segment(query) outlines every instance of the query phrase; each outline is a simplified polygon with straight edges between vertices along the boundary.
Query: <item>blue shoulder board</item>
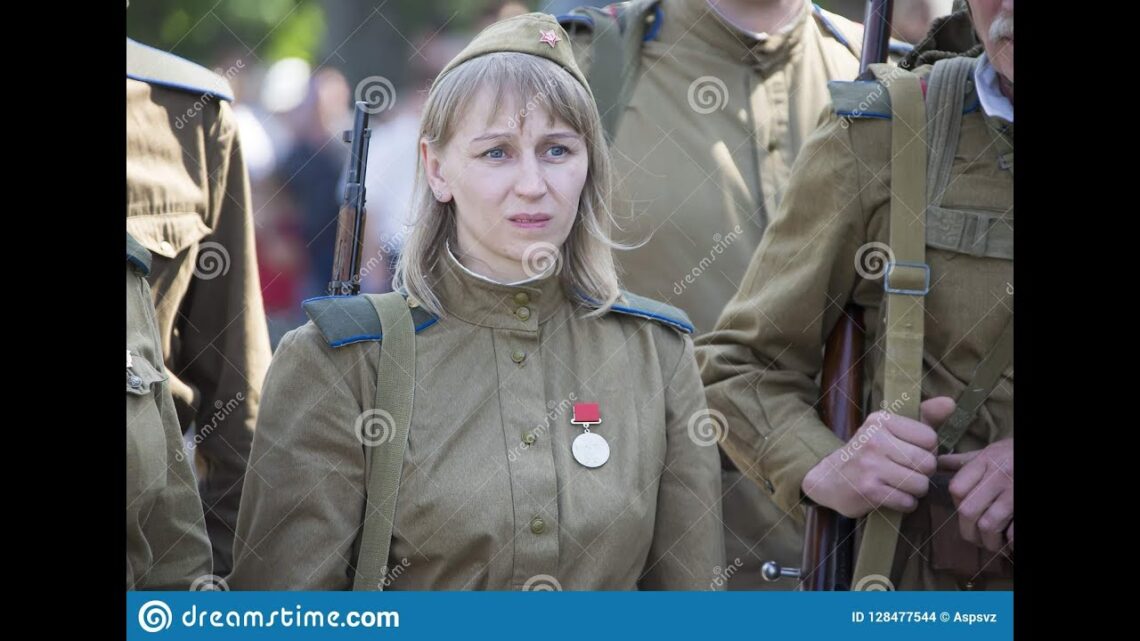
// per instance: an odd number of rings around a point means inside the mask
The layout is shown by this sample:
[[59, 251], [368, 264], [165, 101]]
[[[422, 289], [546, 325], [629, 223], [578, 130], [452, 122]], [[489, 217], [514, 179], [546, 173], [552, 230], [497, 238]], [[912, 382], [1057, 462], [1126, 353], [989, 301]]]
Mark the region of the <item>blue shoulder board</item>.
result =
[[[828, 86], [833, 110], [837, 116], [851, 118], [867, 118], [892, 119], [891, 101], [887, 85], [878, 80], [856, 80], [854, 81], [829, 81]], [[980, 109], [980, 100], [973, 82], [966, 83], [962, 114], [968, 114]], [[930, 77], [926, 75], [924, 82]], [[877, 67], [872, 64], [872, 69]], [[923, 91], [925, 96], [925, 85]]]
[[170, 53], [134, 41], [127, 38], [127, 77], [140, 81], [202, 95], [210, 95], [226, 101], [233, 101], [233, 92], [226, 79], [201, 66]]
[[[375, 308], [363, 294], [354, 296], [324, 296], [309, 299], [303, 302], [303, 309], [327, 341], [330, 347], [335, 348], [355, 343], [372, 341], [377, 342], [382, 340], [381, 324]], [[412, 317], [416, 334], [439, 321], [436, 317], [417, 306], [412, 309]]]
[[143, 276], [149, 275], [152, 262], [152, 254], [127, 231], [126, 238], [126, 261], [132, 264], [140, 271]]
[[673, 328], [686, 334], [694, 333], [695, 329], [686, 313], [679, 308], [651, 299], [627, 292], [623, 290], [618, 300], [611, 308], [614, 312], [655, 321]]
[[831, 97], [832, 108], [838, 116], [852, 118], [873, 118], [888, 119], [892, 117], [890, 97], [886, 85], [876, 80], [857, 80], [855, 81], [828, 81], [828, 87]]

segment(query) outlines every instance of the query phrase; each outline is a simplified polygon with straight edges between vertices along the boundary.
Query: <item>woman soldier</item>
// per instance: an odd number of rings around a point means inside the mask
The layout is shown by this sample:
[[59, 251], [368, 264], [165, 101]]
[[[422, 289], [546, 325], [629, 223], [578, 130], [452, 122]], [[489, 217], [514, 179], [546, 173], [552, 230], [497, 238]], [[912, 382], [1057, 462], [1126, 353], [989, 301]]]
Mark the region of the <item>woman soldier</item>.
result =
[[[240, 511], [231, 587], [241, 589], [348, 590], [361, 566], [385, 549], [382, 576], [364, 589], [709, 589], [724, 562], [716, 440], [724, 426], [710, 424], [686, 318], [678, 309], [620, 292], [611, 251], [607, 152], [595, 102], [560, 26], [549, 14], [527, 14], [488, 26], [435, 80], [422, 115], [416, 219], [396, 270], [397, 306], [413, 307], [416, 331], [413, 362], [391, 368], [414, 373], [414, 400], [394, 486], [369, 497], [369, 421], [379, 420], [386, 441], [393, 413], [374, 407], [381, 356], [381, 324], [368, 297], [330, 297], [306, 302], [309, 323], [283, 337], [268, 373]], [[394, 501], [391, 533], [378, 548], [360, 542], [365, 513], [386, 496]]]

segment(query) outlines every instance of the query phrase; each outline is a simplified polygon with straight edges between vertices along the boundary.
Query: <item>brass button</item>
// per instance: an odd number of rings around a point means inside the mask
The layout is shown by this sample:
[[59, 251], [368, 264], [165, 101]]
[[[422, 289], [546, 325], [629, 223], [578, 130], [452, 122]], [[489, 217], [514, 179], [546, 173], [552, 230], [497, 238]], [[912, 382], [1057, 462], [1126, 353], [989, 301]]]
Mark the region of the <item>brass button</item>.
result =
[[515, 363], [520, 364], [525, 360], [526, 356], [525, 351], [517, 350], [511, 353], [511, 358]]
[[533, 534], [540, 534], [545, 531], [545, 524], [544, 520], [539, 517], [534, 517], [530, 523], [530, 528]]
[[518, 319], [525, 322], [530, 318], [531, 313], [529, 308], [524, 306], [517, 309], [515, 313]]
[[521, 306], [529, 304], [530, 300], [529, 295], [525, 292], [519, 292], [514, 295], [514, 301], [516, 304]]
[[527, 446], [532, 445], [536, 442], [537, 438], [533, 432], [529, 432], [524, 435], [523, 441]]

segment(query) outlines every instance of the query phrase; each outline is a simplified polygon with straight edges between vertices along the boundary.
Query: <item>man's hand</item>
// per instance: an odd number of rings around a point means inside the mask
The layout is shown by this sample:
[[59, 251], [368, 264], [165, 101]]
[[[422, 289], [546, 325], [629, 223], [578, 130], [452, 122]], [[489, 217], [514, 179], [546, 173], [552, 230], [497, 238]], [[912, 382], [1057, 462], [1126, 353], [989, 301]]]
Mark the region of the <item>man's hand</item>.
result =
[[929, 489], [929, 479], [937, 470], [936, 453], [938, 441], [934, 426], [940, 426], [955, 410], [955, 402], [947, 397], [936, 397], [921, 403], [921, 422], [882, 411], [871, 414], [844, 448], [831, 454], [808, 472], [800, 488], [807, 497], [848, 517], [858, 518], [879, 507], [905, 512], [912, 512]]
[[1004, 544], [1003, 537], [1007, 539], [1011, 549], [1013, 540], [1013, 510], [1014, 506], [1013, 483], [1014, 466], [1013, 459], [1013, 438], [1008, 438], [994, 443], [981, 450], [965, 453], [938, 456], [938, 467], [943, 470], [956, 471], [949, 488], [959, 514], [959, 525], [963, 538], [992, 552], [999, 552]]

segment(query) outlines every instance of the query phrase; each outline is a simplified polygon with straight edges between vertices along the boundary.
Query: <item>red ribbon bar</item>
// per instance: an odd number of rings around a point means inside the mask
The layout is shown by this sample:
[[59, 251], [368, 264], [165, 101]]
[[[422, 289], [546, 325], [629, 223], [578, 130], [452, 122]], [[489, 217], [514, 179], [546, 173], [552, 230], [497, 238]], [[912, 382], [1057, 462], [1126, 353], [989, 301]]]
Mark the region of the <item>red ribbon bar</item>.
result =
[[573, 418], [571, 422], [574, 424], [596, 424], [601, 422], [600, 416], [599, 403], [575, 403], [573, 407]]

